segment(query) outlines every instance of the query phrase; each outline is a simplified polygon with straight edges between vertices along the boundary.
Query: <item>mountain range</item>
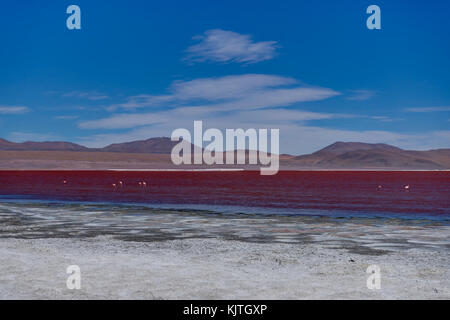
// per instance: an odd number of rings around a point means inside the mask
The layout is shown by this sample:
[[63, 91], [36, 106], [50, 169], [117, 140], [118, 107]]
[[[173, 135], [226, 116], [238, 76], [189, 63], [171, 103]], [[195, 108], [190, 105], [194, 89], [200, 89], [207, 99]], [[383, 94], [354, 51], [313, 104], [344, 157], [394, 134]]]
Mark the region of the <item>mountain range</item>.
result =
[[[106, 166], [108, 161], [127, 166], [122, 163], [131, 163], [139, 160], [133, 168], [152, 164], [157, 159], [158, 165], [166, 163], [165, 167], [170, 164], [170, 154], [172, 149], [178, 142], [166, 137], [158, 137], [144, 140], [113, 144], [100, 148], [90, 148], [77, 144], [63, 141], [49, 142], [28, 142], [14, 143], [0, 138], [0, 168], [6, 168], [17, 160], [13, 167], [17, 169], [17, 163], [31, 162], [38, 154], [41, 167], [43, 161], [50, 161], [58, 167], [57, 161], [71, 161], [71, 164], [84, 161], [91, 163], [99, 161]], [[379, 143], [375, 144], [356, 142], [336, 142], [311, 154], [297, 156], [291, 155], [280, 155], [280, 166], [285, 169], [417, 169], [436, 170], [450, 169], [450, 149], [440, 149], [424, 151], [405, 150], [394, 146]]]
[[394, 168], [417, 169], [450, 169], [450, 149], [442, 149], [423, 151], [404, 150], [400, 148], [385, 144], [374, 144], [355, 142], [336, 142], [318, 151], [311, 154], [292, 157], [290, 161], [294, 161], [297, 166], [324, 168]]
[[101, 151], [104, 152], [135, 153], [147, 153], [170, 154], [171, 151], [174, 145], [178, 143], [177, 141], [171, 141], [170, 138], [164, 137], [157, 137], [144, 140], [113, 144], [107, 146], [102, 148], [90, 148], [74, 143], [61, 141], [43, 142], [33, 142], [29, 141], [20, 143], [11, 142], [0, 138], [0, 150], [19, 151], [71, 151], [88, 152], [86, 151], [97, 152]]

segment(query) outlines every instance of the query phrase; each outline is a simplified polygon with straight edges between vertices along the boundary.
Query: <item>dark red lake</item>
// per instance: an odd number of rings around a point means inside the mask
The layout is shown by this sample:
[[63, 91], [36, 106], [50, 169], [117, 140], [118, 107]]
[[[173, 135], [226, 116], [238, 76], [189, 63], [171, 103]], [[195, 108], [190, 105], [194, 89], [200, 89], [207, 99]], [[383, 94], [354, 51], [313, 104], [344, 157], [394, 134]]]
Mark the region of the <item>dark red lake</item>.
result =
[[[261, 176], [258, 171], [214, 172], [186, 172], [154, 171], [150, 172], [124, 171], [0, 171], [0, 195], [4, 198], [15, 198], [49, 200], [118, 202], [123, 203], [198, 205], [232, 206], [273, 209], [274, 213], [292, 212], [299, 209], [326, 212], [336, 211], [353, 213], [357, 212], [414, 216], [434, 216], [445, 220], [450, 219], [450, 172], [428, 171], [282, 171], [273, 176]], [[147, 186], [140, 186], [138, 182], [146, 182]], [[122, 187], [118, 181], [124, 182]]]

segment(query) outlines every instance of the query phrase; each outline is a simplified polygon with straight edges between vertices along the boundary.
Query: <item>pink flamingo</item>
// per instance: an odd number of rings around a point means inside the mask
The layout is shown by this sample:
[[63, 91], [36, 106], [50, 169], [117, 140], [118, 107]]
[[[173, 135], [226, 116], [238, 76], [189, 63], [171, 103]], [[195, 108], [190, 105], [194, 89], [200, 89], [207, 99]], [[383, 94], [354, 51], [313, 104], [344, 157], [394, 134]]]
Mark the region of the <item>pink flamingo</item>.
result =
[[114, 182], [112, 185], [114, 188], [115, 190], [116, 188], [116, 184]]
[[124, 182], [120, 181], [119, 182], [120, 187], [123, 187], [123, 183]]

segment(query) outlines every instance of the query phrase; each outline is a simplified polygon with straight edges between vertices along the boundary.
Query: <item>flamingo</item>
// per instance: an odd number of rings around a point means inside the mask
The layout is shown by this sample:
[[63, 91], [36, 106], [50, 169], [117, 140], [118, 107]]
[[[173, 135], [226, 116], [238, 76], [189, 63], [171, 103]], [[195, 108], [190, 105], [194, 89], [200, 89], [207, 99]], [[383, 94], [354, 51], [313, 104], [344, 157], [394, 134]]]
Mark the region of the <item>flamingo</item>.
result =
[[65, 180], [63, 180], [63, 184], [67, 184], [67, 181]]
[[123, 187], [123, 183], [124, 182], [120, 181], [119, 182], [120, 187]]
[[406, 190], [407, 190], [411, 187], [409, 185], [405, 185], [404, 188]]
[[114, 182], [112, 185], [114, 188], [115, 190], [116, 188], [116, 184]]
[[383, 187], [380, 185], [378, 185], [378, 189], [381, 189]]
[[145, 183], [147, 182], [142, 182], [142, 183], [144, 187], [145, 188], [147, 184]]

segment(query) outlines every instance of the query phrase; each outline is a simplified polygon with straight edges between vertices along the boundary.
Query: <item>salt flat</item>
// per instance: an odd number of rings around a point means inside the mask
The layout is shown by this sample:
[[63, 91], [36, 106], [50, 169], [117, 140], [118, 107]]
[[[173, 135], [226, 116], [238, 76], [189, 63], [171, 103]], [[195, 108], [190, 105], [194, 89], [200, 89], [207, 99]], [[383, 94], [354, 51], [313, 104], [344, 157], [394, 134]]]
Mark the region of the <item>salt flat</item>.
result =
[[[450, 299], [450, 257], [448, 248], [431, 248], [423, 247], [404, 249], [389, 248], [388, 253], [375, 255], [365, 252], [357, 253], [320, 243], [295, 244], [285, 243], [260, 243], [215, 239], [191, 239], [145, 242], [139, 242], [116, 240], [108, 235], [93, 238], [75, 239], [0, 239], [0, 299]], [[69, 290], [66, 286], [66, 267], [75, 264], [81, 267], [81, 290]], [[366, 268], [375, 263], [381, 268], [381, 290], [369, 290], [366, 285]]]

